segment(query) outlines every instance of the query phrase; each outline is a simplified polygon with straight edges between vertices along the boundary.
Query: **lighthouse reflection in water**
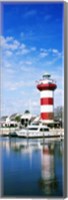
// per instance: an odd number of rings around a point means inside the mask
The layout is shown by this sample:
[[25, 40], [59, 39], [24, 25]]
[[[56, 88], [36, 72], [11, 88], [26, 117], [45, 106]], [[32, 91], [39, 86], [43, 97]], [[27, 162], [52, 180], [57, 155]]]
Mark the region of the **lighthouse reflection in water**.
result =
[[53, 194], [57, 188], [58, 186], [58, 182], [55, 172], [55, 162], [54, 151], [55, 147], [54, 145], [56, 144], [47, 144], [43, 146], [42, 153], [41, 166], [42, 164], [41, 169], [42, 169], [41, 176], [40, 185], [42, 189], [44, 192], [45, 193], [49, 195]]
[[27, 140], [17, 139], [19, 138], [11, 139], [5, 138], [1, 140], [2, 144], [2, 148], [3, 166], [3, 195], [6, 196], [13, 196], [18, 197], [16, 196], [35, 197], [62, 197], [63, 195], [63, 141], [54, 139], [50, 140], [45, 139]]

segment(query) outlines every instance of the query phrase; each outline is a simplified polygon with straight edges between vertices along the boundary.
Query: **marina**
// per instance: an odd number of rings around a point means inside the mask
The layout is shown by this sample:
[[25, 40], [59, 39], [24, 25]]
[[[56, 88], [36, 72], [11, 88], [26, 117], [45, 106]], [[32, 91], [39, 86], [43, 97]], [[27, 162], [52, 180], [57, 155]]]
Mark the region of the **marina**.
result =
[[64, 105], [64, 20], [65, 4], [62, 2], [41, 2], [16, 2], [14, 3], [10, 2], [6, 3], [3, 2], [2, 8], [3, 12], [3, 19], [2, 23], [3, 27], [3, 32], [0, 37], [1, 41], [2, 57], [3, 57], [2, 66], [2, 93], [1, 98], [2, 102], [1, 106], [0, 129], [0, 141], [1, 163], [1, 197], [10, 198], [63, 198], [65, 193], [64, 188], [64, 161], [65, 163], [64, 154], [64, 140], [65, 134]]
[[[1, 121], [1, 127], [5, 126], [3, 127], [8, 126], [9, 127], [8, 132], [4, 133], [6, 132], [3, 133], [3, 128], [2, 130], [1, 128], [2, 132], [0, 130], [0, 135], [4, 136], [15, 137], [32, 138], [42, 138], [61, 137], [61, 138], [64, 137], [64, 131], [62, 131], [62, 126], [60, 126], [60, 129], [58, 129], [57, 133], [54, 128], [55, 123], [54, 116], [54, 91], [57, 87], [57, 85], [53, 79], [52, 79], [50, 74], [46, 73], [44, 73], [41, 80], [38, 81], [36, 85], [37, 88], [40, 92], [40, 114], [37, 118], [37, 116], [33, 117], [27, 109], [22, 119], [22, 115], [21, 117], [19, 123], [16, 123], [18, 122], [14, 120], [14, 118], [10, 117], [3, 117], [2, 119], [3, 121], [3, 118], [7, 118], [5, 119], [7, 120], [5, 124], [4, 123], [3, 125]], [[17, 126], [15, 127], [17, 128], [10, 132], [10, 127], [13, 126]], [[16, 115], [14, 114], [16, 120], [19, 120], [19, 118], [20, 116], [16, 114]], [[51, 126], [54, 130], [54, 132], [50, 130], [50, 128]], [[58, 123], [56, 123], [56, 126], [58, 126]], [[12, 118], [12, 120], [9, 119]], [[22, 122], [23, 124], [20, 123]]]

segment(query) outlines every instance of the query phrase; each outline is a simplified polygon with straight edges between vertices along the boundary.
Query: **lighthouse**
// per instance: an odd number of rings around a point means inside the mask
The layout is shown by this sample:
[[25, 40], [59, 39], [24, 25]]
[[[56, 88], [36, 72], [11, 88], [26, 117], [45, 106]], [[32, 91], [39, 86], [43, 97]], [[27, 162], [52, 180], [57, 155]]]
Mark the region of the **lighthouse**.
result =
[[57, 87], [57, 86], [54, 80], [51, 79], [51, 75], [49, 74], [43, 74], [43, 75], [42, 79], [38, 81], [37, 86], [37, 88], [40, 92], [40, 104], [41, 110], [40, 117], [42, 122], [46, 124], [52, 124], [54, 121], [54, 91]]

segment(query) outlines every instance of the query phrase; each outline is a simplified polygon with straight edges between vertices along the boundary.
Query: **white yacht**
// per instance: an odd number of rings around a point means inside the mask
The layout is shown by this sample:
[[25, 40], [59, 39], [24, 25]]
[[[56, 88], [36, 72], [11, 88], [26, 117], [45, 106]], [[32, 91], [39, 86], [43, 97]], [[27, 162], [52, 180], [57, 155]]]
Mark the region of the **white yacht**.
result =
[[57, 137], [64, 138], [64, 131], [62, 132], [63, 131], [59, 129], [58, 131], [49, 129], [49, 127], [44, 124], [40, 122], [34, 122], [32, 123], [25, 128], [20, 129], [13, 131], [15, 132], [9, 133], [9, 136], [14, 137], [18, 136], [16, 137], [30, 138], [44, 138], [42, 137], [49, 138], [53, 138]]
[[32, 123], [34, 124], [28, 125], [29, 126], [25, 129], [22, 129], [16, 132], [17, 136], [20, 137], [29, 138], [33, 138], [46, 137], [50, 136], [50, 132], [48, 127], [42, 124]]
[[28, 128], [24, 128], [13, 131], [15, 132], [9, 133], [9, 136], [14, 137], [18, 136], [16, 137], [28, 138], [44, 138], [42, 137], [48, 138], [52, 138], [59, 137], [57, 138], [61, 137], [59, 138], [64, 138], [64, 131], [63, 131], [59, 129], [58, 131], [49, 129], [49, 127], [45, 125], [40, 122], [33, 122], [35, 123], [31, 123], [31, 124], [26, 127]]

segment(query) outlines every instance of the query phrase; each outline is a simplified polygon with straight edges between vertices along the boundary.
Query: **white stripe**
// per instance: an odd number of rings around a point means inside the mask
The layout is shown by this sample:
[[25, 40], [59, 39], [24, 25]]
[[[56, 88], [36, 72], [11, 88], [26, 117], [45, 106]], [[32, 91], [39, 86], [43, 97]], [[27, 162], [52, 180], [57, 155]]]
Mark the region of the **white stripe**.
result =
[[50, 123], [54, 123], [54, 120], [49, 120], [41, 119], [41, 122]]
[[52, 97], [53, 99], [53, 91], [45, 90], [47, 91], [42, 91], [40, 92], [41, 98], [46, 97]]
[[48, 105], [44, 106], [46, 105], [41, 105], [41, 113], [44, 112], [44, 113], [47, 112], [53, 112], [53, 106], [52, 105]]

